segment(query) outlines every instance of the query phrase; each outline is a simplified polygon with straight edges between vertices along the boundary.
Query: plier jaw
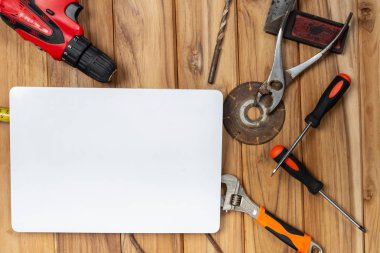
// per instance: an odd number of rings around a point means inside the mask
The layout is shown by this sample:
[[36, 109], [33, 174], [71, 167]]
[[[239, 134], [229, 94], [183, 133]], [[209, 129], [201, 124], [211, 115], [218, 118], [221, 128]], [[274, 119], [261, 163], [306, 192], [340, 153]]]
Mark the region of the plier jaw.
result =
[[294, 1], [294, 3], [288, 7], [288, 9], [284, 17], [277, 37], [273, 63], [271, 71], [267, 80], [262, 84], [262, 88], [258, 93], [256, 99], [258, 103], [261, 103], [261, 99], [264, 95], [269, 94], [272, 99], [271, 104], [268, 108], [268, 112], [271, 113], [278, 106], [282, 99], [286, 86], [283, 66], [282, 61], [282, 44], [285, 27], [290, 13], [294, 8], [297, 1]]

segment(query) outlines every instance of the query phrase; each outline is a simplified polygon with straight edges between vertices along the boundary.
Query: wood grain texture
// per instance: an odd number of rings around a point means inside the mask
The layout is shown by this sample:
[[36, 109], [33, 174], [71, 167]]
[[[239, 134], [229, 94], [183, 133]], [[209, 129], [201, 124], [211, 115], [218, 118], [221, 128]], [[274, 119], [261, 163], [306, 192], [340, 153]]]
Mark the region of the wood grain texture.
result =
[[[347, 1], [343, 3], [336, 1], [328, 1], [330, 12], [329, 16], [331, 19], [343, 22], [351, 11], [355, 14], [350, 26], [350, 35], [347, 39], [347, 45], [343, 54], [336, 56], [336, 60], [338, 71], [348, 74], [352, 80], [352, 85], [342, 101], [344, 120], [342, 127], [346, 130], [347, 150], [347, 157], [349, 177], [349, 192], [342, 195], [350, 197], [350, 213], [363, 225], [363, 194], [361, 189], [363, 188], [362, 177], [361, 129], [359, 118], [361, 114], [360, 109], [360, 102], [361, 88], [359, 68], [359, 57], [358, 22], [357, 1]], [[355, 228], [352, 235], [352, 251], [359, 253], [364, 252], [364, 234]]]
[[175, 88], [176, 83], [175, 40], [175, 11], [174, 2], [165, 0], [158, 1], [118, 0], [114, 0], [115, 40], [115, 45], [116, 59], [119, 70], [117, 75], [118, 87], [142, 88]]
[[[9, 106], [9, 90], [14, 86], [46, 86], [47, 82], [46, 63], [46, 56], [31, 44], [24, 41], [11, 29], [1, 22], [0, 27], [0, 46], [1, 50], [0, 59], [2, 63], [0, 69], [1, 82], [0, 89], [0, 105]], [[51, 234], [23, 234], [14, 232], [11, 227], [10, 196], [10, 169], [9, 136], [9, 124], [0, 124], [0, 220], [0, 253], [17, 252], [39, 253], [42, 252], [51, 253], [55, 252], [54, 236]]]
[[380, 174], [379, 169], [380, 157], [378, 151], [380, 148], [380, 119], [379, 115], [380, 99], [379, 101], [380, 94], [379, 81], [380, 75], [379, 71], [380, 65], [380, 26], [379, 21], [380, 6], [379, 1], [371, 0], [366, 1], [360, 0], [358, 3], [359, 29], [360, 82], [361, 88], [361, 114], [363, 162], [363, 179], [364, 201], [364, 222], [369, 231], [365, 237], [365, 252], [372, 253], [379, 252], [380, 246], [379, 234], [380, 230]]
[[[291, 141], [295, 139], [300, 129], [300, 107], [299, 84], [295, 81], [286, 91], [284, 98], [286, 110], [286, 118], [282, 132], [270, 142], [259, 146], [251, 146], [243, 145], [242, 157], [243, 167], [243, 178], [245, 189], [255, 202], [263, 206], [278, 217], [297, 228], [303, 230], [302, 198], [302, 190], [300, 184], [283, 172], [271, 178], [270, 174], [276, 164], [269, 157], [270, 149], [277, 144], [289, 145]], [[240, 78], [241, 82], [254, 81], [263, 81], [268, 78], [272, 65], [276, 38], [263, 32], [265, 17], [271, 1], [255, 1], [243, 0], [238, 2], [239, 64]], [[250, 217], [244, 216], [245, 232], [245, 252], [292, 252], [293, 250], [288, 247], [263, 228], [258, 225]], [[292, 66], [298, 63], [298, 46], [294, 43], [283, 43], [283, 59], [284, 66]]]
[[[114, 0], [114, 7], [115, 31], [115, 44], [116, 60], [118, 65], [119, 71], [117, 75], [117, 87], [142, 88], [176, 88], [175, 29], [175, 9], [174, 2], [165, 0], [160, 1], [120, 0]], [[181, 235], [136, 235], [136, 239], [146, 252], [182, 252], [183, 245]], [[127, 235], [122, 235], [122, 252], [128, 253], [134, 252], [134, 248]]]
[[101, 234], [90, 234], [92, 235], [84, 234], [59, 234], [57, 242], [58, 253], [64, 253], [68, 252], [73, 253], [83, 253], [87, 252], [108, 253], [116, 253], [121, 252], [120, 235], [112, 234], [105, 235]]
[[[306, 232], [328, 252], [341, 253], [376, 253], [380, 251], [378, 236], [380, 232], [380, 174], [378, 169], [380, 144], [380, 126], [379, 109], [380, 26], [378, 20], [380, 5], [378, 0], [355, 0], [351, 1], [327, 0], [299, 0], [300, 10], [342, 22], [351, 10], [354, 14], [344, 54], [329, 56], [303, 75], [286, 90], [284, 98], [286, 110], [286, 118], [283, 129], [272, 142], [259, 146], [242, 145], [223, 132], [223, 172], [234, 174], [240, 178], [247, 193], [253, 200], [290, 224]], [[24, 41], [4, 23], [0, 22], [0, 59], [1, 65], [0, 106], [9, 105], [8, 91], [12, 86], [26, 86], [152, 88], [217, 89], [226, 96], [238, 83], [249, 81], [264, 81], [268, 76], [273, 60], [275, 37], [264, 33], [263, 29], [266, 16], [271, 0], [233, 0], [215, 85], [207, 85], [207, 78], [223, 8], [225, 1], [207, 0], [105, 0], [99, 1], [79, 0], [85, 8], [80, 17], [80, 23], [84, 25], [86, 36], [99, 48], [116, 59], [118, 70], [115, 81], [108, 85], [100, 84], [64, 63], [55, 61], [31, 44]], [[127, 235], [113, 234], [23, 234], [12, 231], [10, 217], [9, 125], [0, 124], [0, 253], [132, 253], [136, 252]], [[276, 144], [290, 145], [304, 126], [304, 118], [315, 105], [324, 89], [338, 72], [345, 72], [353, 78], [352, 86], [339, 104], [327, 115], [318, 129], [311, 129], [294, 152], [309, 168], [314, 175], [325, 183], [325, 191], [368, 229], [368, 233], [363, 235], [336, 210], [320, 196], [313, 196], [298, 182], [282, 170], [270, 179], [270, 174], [275, 164], [269, 157], [269, 151]], [[294, 252], [246, 215], [232, 212], [222, 215], [220, 232], [213, 235], [225, 253]], [[216, 252], [204, 235], [174, 235], [135, 235], [146, 253], [171, 253]], [[285, 40], [283, 49], [284, 67], [291, 67], [315, 54], [319, 50]]]
[[[204, 1], [188, 1], [176, 0], [177, 26], [177, 50], [178, 72], [178, 87], [188, 89], [219, 89], [226, 95], [234, 88], [238, 81], [237, 28], [236, 1], [233, 1], [230, 11], [226, 33], [222, 49], [220, 61], [217, 72], [216, 81], [214, 85], [207, 84], [207, 80], [212, 59], [217, 35], [219, 30], [220, 21], [224, 7], [224, 1], [216, 1], [212, 0]], [[221, 229], [217, 235], [213, 235], [216, 240], [224, 252], [243, 252], [242, 215], [240, 213], [233, 213], [222, 214]], [[241, 145], [224, 132], [223, 153], [223, 172], [233, 174], [241, 178]], [[199, 235], [184, 235], [184, 252], [214, 252], [215, 250], [203, 234]]]
[[[94, 1], [81, 0], [81, 4], [85, 7], [79, 17], [79, 22], [83, 25], [86, 37], [97, 47], [105, 52], [112, 57], [113, 55], [113, 19], [112, 0]], [[120, 234], [100, 234], [96, 235], [90, 234], [56, 234], [57, 246], [57, 253], [89, 253], [95, 251], [101, 253], [116, 253], [121, 251], [120, 244]], [[105, 86], [112, 87], [115, 85], [109, 84], [102, 84], [95, 81], [78, 70], [62, 62], [56, 61], [49, 57], [48, 60], [48, 78], [49, 86], [54, 87], [68, 86], [69, 87], [103, 87]]]
[[[324, 190], [330, 196], [348, 212], [353, 214], [354, 204], [361, 206], [360, 199], [356, 202], [351, 193], [352, 185], [356, 178], [352, 178], [360, 168], [360, 163], [353, 164], [349, 157], [353, 151], [353, 159], [360, 159], [360, 150], [354, 148], [350, 149], [349, 140], [349, 132], [355, 136], [359, 129], [357, 125], [351, 125], [351, 129], [345, 126], [352, 120], [346, 118], [359, 118], [358, 110], [354, 110], [347, 114], [345, 112], [344, 103], [340, 102], [326, 116], [318, 129], [311, 129], [302, 142], [302, 147], [304, 162], [313, 174], [325, 184]], [[361, 252], [354, 249], [361, 245], [360, 238], [357, 229], [342, 215], [325, 200], [320, 196], [313, 196], [306, 193], [304, 197], [305, 225], [306, 230], [312, 234], [318, 242], [331, 252]], [[338, 73], [346, 69], [343, 63], [340, 68], [336, 55], [330, 55], [301, 77], [301, 107], [302, 115], [306, 115], [314, 108], [325, 88]], [[302, 10], [324, 17], [331, 18], [331, 6], [328, 1], [320, 1], [316, 4], [309, 1], [303, 1], [299, 3]], [[307, 59], [319, 51], [301, 44], [300, 49], [301, 60]], [[358, 93], [353, 93], [349, 91], [343, 99], [353, 96], [358, 98]], [[356, 49], [354, 43], [349, 39], [352, 44], [346, 46], [351, 47], [350, 55]], [[355, 37], [355, 31], [349, 35]], [[352, 76], [356, 78], [355, 73], [351, 72]], [[357, 213], [359, 221], [361, 213]], [[344, 4], [340, 3], [341, 11]], [[333, 17], [338, 18], [340, 14]], [[354, 238], [360, 241], [355, 242]]]

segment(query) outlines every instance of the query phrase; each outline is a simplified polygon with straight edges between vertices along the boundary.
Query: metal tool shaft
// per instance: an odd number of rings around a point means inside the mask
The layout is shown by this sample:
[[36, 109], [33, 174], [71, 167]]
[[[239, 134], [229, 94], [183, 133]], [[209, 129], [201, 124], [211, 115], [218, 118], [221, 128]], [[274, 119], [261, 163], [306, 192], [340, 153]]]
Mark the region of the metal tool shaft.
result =
[[363, 232], [365, 233], [366, 231], [366, 229], [357, 222], [348, 214], [336, 203], [328, 196], [321, 190], [318, 192], [330, 203], [337, 209], [347, 218], [358, 228]]
[[271, 175], [272, 177], [281, 166], [286, 159], [291, 153], [298, 144], [309, 129], [311, 127], [311, 123], [308, 123], [308, 124], [304, 129], [301, 134], [300, 134], [296, 140], [289, 149], [281, 160], [277, 165], [275, 169], [272, 171], [272, 175]]
[[222, 47], [223, 40], [225, 36], [225, 32], [227, 24], [228, 15], [229, 13], [232, 0], [226, 0], [225, 2], [225, 6], [224, 8], [220, 26], [217, 38], [217, 40], [215, 48], [211, 66], [210, 69], [208, 81], [211, 84], [213, 84], [215, 80], [216, 73], [219, 61], [220, 55], [220, 54]]

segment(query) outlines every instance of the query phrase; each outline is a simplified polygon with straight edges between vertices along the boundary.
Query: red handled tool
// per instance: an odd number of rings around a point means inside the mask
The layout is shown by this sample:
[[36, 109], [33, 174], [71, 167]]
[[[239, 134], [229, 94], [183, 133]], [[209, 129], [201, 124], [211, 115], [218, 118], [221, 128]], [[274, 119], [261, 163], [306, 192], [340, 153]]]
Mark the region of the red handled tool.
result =
[[31, 42], [48, 53], [56, 60], [62, 60], [100, 82], [109, 82], [116, 70], [116, 65], [110, 58], [101, 51], [92, 45], [90, 41], [83, 36], [84, 32], [82, 26], [78, 23], [77, 18], [83, 7], [79, 5], [78, 0], [0, 0], [0, 15], [7, 25], [14, 29], [22, 38]]
[[305, 119], [307, 125], [299, 136], [296, 140], [292, 145], [289, 150], [279, 161], [275, 169], [272, 171], [272, 177], [280, 167], [285, 160], [287, 158], [297, 145], [309, 129], [310, 127], [317, 128], [319, 125], [324, 115], [331, 110], [342, 97], [346, 91], [349, 87], [351, 82], [351, 78], [345, 74], [341, 73], [337, 76], [336, 76], [326, 89], [315, 108]]
[[238, 179], [234, 176], [228, 174], [222, 175], [222, 183], [226, 185], [227, 188], [225, 194], [222, 198], [221, 206], [223, 210], [227, 212], [232, 210], [246, 213], [256, 220], [256, 222], [265, 228], [274, 235], [289, 246], [301, 253], [313, 253], [311, 252], [323, 253], [323, 249], [318, 244], [314, 242], [310, 236], [304, 233], [284, 222], [266, 210], [262, 207], [260, 207], [249, 198], [246, 194]]
[[363, 232], [366, 232], [366, 229], [357, 222], [348, 214], [336, 203], [322, 191], [323, 187], [324, 186], [322, 182], [316, 179], [309, 173], [307, 169], [292, 153], [288, 154], [288, 151], [286, 148], [280, 145], [276, 145], [271, 151], [271, 156], [277, 163], [284, 158], [287, 153], [288, 156], [282, 164], [282, 166], [288, 173], [299, 181], [307, 187], [310, 193], [314, 195], [318, 193], [320, 194], [346, 217], [357, 227]]

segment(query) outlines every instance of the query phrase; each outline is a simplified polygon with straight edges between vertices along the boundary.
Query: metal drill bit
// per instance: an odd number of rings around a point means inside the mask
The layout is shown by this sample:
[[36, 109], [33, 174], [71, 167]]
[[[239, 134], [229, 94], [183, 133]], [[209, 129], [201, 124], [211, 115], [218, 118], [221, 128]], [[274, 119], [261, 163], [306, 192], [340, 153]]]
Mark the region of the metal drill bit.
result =
[[232, 0], [225, 0], [225, 6], [224, 8], [222, 17], [219, 31], [213, 57], [212, 62], [210, 69], [208, 81], [211, 84], [213, 84], [215, 80], [216, 71], [218, 66], [220, 54], [222, 47], [223, 40], [225, 36], [225, 32], [227, 24], [228, 15], [229, 13]]

